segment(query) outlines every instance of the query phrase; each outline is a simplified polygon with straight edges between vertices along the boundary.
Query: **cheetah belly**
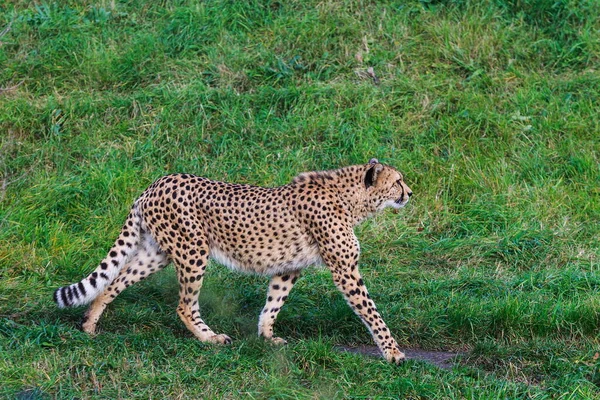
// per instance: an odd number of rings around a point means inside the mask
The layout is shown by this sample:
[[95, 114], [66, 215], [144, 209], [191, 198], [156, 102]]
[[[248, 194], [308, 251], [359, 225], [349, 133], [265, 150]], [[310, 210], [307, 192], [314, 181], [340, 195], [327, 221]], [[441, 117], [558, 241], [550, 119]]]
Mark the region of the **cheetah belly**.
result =
[[324, 264], [318, 249], [315, 244], [306, 246], [302, 251], [291, 254], [287, 257], [284, 255], [275, 255], [275, 260], [266, 260], [263, 258], [257, 257], [253, 259], [251, 255], [241, 259], [228, 252], [216, 246], [211, 246], [210, 251], [210, 256], [213, 260], [234, 270], [267, 275], [272, 275], [300, 270], [313, 265], [317, 266]]

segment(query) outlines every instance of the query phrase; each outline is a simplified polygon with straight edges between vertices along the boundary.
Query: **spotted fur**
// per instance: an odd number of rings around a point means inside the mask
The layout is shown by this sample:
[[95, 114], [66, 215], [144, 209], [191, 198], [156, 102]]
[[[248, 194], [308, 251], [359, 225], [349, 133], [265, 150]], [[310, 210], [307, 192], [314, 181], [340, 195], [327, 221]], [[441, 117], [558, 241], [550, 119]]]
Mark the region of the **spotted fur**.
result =
[[209, 257], [233, 269], [271, 276], [266, 303], [259, 317], [258, 334], [276, 343], [286, 343], [283, 339], [274, 336], [273, 327], [276, 317], [303, 269], [311, 265], [325, 264], [331, 271], [333, 280], [351, 307], [367, 327], [386, 359], [398, 363], [404, 356], [379, 313], [365, 286], [358, 269], [360, 247], [352, 228], [364, 219], [385, 208], [399, 208], [405, 205], [412, 193], [397, 170], [372, 159], [368, 164], [351, 166], [335, 170], [303, 173], [286, 186], [268, 188], [219, 182], [188, 174], [176, 174], [163, 177], [154, 182], [135, 202], [117, 240], [95, 271], [81, 281], [57, 290], [53, 297], [60, 308], [92, 303], [85, 315], [81, 328], [92, 335], [99, 319], [106, 307], [122, 290], [174, 262], [179, 282], [179, 302], [177, 313], [191, 332], [203, 342], [230, 343], [228, 335], [214, 333], [199, 316], [198, 297]]

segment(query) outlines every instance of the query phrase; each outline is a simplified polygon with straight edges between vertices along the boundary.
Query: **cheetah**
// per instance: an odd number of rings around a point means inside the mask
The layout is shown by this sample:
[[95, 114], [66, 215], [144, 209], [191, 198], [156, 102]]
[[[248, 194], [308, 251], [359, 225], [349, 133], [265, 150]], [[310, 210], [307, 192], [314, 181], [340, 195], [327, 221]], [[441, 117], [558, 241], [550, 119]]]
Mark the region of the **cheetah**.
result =
[[83, 317], [82, 330], [94, 335], [99, 318], [105, 309], [124, 289], [172, 263], [175, 267], [179, 284], [179, 299], [177, 313], [189, 330], [201, 341], [224, 344], [232, 343], [229, 336], [213, 332], [200, 316], [198, 297], [209, 258], [235, 270], [271, 276], [265, 305], [259, 316], [258, 335], [276, 344], [286, 344], [285, 340], [274, 335], [273, 328], [275, 319], [304, 268], [313, 265], [325, 265], [330, 269], [335, 286], [342, 292], [348, 304], [367, 327], [386, 360], [397, 364], [405, 358], [369, 295], [358, 269], [360, 246], [352, 228], [373, 214], [386, 208], [398, 209], [406, 205], [412, 193], [399, 171], [372, 158], [367, 164], [350, 166], [335, 170], [301, 173], [288, 185], [270, 188], [220, 182], [188, 174], [171, 174], [158, 179], [135, 201], [117, 239], [108, 254], [91, 274], [79, 282], [55, 290], [54, 299], [59, 308], [91, 304]]

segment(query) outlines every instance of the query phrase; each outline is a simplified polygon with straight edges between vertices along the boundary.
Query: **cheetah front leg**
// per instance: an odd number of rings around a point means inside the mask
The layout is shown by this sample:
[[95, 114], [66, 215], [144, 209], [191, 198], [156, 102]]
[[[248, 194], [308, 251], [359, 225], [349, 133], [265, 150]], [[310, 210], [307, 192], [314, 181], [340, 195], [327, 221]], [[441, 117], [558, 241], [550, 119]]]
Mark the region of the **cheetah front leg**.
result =
[[395, 340], [392, 336], [386, 324], [378, 312], [376, 306], [370, 297], [358, 270], [359, 244], [353, 232], [341, 232], [334, 238], [323, 234], [319, 234], [320, 249], [323, 259], [332, 272], [333, 280], [336, 286], [343, 294], [347, 302], [355, 313], [359, 316], [371, 333], [375, 342], [387, 361], [395, 363], [399, 363], [406, 357], [400, 350]]
[[356, 265], [353, 266], [344, 268], [336, 268], [332, 269], [334, 283], [343, 294], [346, 300], [353, 310], [361, 319], [368, 328], [371, 333], [374, 340], [388, 362], [400, 363], [406, 357], [400, 350], [395, 340], [392, 336], [386, 324], [380, 315], [363, 282]]
[[284, 344], [288, 343], [282, 338], [273, 336], [273, 326], [279, 312], [300, 274], [299, 270], [294, 272], [279, 274], [273, 276], [270, 282], [268, 291], [266, 304], [260, 314], [258, 328], [258, 335], [276, 344]]

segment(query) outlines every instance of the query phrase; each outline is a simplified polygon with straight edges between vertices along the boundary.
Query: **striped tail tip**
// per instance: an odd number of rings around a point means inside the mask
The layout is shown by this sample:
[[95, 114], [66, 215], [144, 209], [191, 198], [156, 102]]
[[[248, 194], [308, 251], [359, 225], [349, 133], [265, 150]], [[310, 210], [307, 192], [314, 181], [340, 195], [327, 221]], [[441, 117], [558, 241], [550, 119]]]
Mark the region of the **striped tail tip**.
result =
[[58, 294], [60, 290], [60, 288], [56, 290], [55, 289], [53, 296], [54, 302], [56, 303], [59, 308], [63, 308], [62, 304], [59, 301], [59, 299]]
[[65, 291], [65, 287], [62, 287], [57, 289], [54, 293], [53, 297], [55, 302], [59, 308], [64, 308], [69, 306], [68, 299], [66, 296]]
[[89, 303], [96, 296], [89, 296], [87, 291], [82, 281], [78, 283], [67, 286], [62, 287], [58, 289], [54, 292], [54, 300], [60, 309], [61, 308], [77, 306]]

